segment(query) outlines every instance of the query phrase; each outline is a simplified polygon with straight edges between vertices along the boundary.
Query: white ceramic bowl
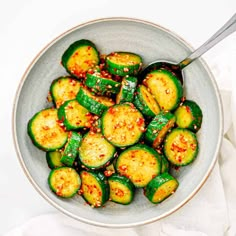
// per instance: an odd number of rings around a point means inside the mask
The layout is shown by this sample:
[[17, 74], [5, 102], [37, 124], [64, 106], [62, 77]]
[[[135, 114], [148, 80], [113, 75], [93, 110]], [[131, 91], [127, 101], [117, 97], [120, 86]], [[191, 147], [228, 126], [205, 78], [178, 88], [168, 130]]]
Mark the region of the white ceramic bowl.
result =
[[143, 195], [142, 190], [138, 191], [132, 204], [125, 206], [109, 202], [103, 208], [93, 209], [84, 202], [80, 195], [68, 200], [59, 198], [50, 191], [47, 182], [49, 171], [46, 163], [45, 154], [34, 146], [27, 134], [27, 122], [36, 112], [48, 106], [46, 99], [50, 85], [53, 79], [66, 74], [65, 70], [60, 64], [61, 56], [67, 47], [73, 42], [83, 38], [91, 40], [96, 44], [99, 51], [105, 54], [114, 51], [130, 51], [142, 55], [145, 65], [158, 59], [164, 59], [169, 61], [178, 62], [190, 53], [192, 49], [185, 41], [173, 33], [155, 24], [137, 19], [121, 18], [108, 18], [93, 21], [80, 25], [66, 32], [55, 39], [38, 54], [25, 73], [21, 81], [16, 95], [13, 116], [13, 130], [15, 145], [19, 159], [25, 173], [33, 185], [44, 198], [59, 210], [74, 218], [94, 225], [112, 227], [130, 227], [153, 222], [171, 214], [185, 204], [201, 187], [209, 175], [216, 161], [222, 137], [222, 108], [219, 93], [214, 79], [208, 68], [201, 58], [184, 69], [185, 83], [185, 94], [187, 98], [195, 100], [203, 110], [203, 120], [202, 127], [198, 134], [200, 149], [198, 157], [191, 165], [182, 168], [174, 173], [180, 184], [176, 193], [159, 205], [151, 204]]

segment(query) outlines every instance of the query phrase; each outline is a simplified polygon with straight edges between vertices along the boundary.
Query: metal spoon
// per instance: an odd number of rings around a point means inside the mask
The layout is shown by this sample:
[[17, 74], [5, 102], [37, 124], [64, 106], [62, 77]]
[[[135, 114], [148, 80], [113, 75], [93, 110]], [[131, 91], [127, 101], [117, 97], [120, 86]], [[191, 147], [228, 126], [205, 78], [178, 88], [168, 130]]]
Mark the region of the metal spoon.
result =
[[201, 46], [184, 59], [177, 64], [174, 64], [170, 62], [166, 61], [157, 61], [153, 62], [147, 66], [144, 70], [141, 75], [144, 79], [143, 75], [144, 76], [151, 71], [155, 69], [159, 69], [162, 68], [170, 70], [174, 73], [175, 73], [183, 85], [183, 78], [182, 69], [183, 69], [198, 58], [219, 42], [225, 38], [232, 33], [236, 31], [236, 14], [234, 14], [216, 33]]

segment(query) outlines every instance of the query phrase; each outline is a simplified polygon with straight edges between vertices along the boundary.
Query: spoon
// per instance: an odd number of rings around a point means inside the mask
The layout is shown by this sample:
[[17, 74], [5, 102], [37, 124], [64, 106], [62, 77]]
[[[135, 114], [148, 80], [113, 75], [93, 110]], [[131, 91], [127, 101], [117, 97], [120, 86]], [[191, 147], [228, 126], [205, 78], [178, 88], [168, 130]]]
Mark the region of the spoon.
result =
[[166, 61], [157, 61], [153, 62], [146, 67], [141, 74], [141, 75], [143, 79], [146, 75], [146, 74], [154, 70], [159, 69], [166, 69], [172, 71], [179, 79], [183, 86], [184, 79], [183, 78], [182, 69], [183, 69], [194, 61], [201, 56], [210, 49], [222, 40], [235, 31], [236, 31], [236, 14], [234, 14], [216, 33], [201, 46], [184, 59], [183, 60], [176, 64]]

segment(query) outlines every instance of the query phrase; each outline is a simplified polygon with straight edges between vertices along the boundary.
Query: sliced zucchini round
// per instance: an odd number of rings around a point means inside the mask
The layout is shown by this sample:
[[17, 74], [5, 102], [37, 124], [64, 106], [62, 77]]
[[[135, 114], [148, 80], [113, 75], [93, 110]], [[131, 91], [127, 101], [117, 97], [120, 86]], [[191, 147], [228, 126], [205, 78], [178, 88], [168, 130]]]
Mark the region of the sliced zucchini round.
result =
[[141, 85], [137, 88], [136, 93], [134, 100], [134, 105], [141, 111], [144, 116], [149, 117], [153, 117], [159, 113], [160, 111], [159, 105], [158, 104], [153, 96], [144, 85]]
[[85, 77], [87, 71], [92, 68], [99, 64], [100, 59], [99, 57], [99, 53], [94, 43], [89, 40], [83, 39], [81, 39], [71, 44], [66, 50], [62, 56], [61, 62], [64, 67], [67, 71], [69, 73], [74, 76], [78, 78]]
[[112, 106], [106, 111], [104, 113], [102, 117], [102, 132], [106, 139], [115, 146], [120, 147], [124, 147], [132, 145], [138, 142], [145, 129], [145, 121], [141, 113], [135, 108], [133, 104], [126, 103], [120, 104]]
[[130, 204], [133, 200], [134, 196], [135, 188], [132, 182], [127, 177], [119, 175], [120, 174], [112, 174], [108, 179], [108, 181], [110, 189], [110, 200], [117, 203], [125, 205]]
[[64, 166], [62, 162], [60, 161], [61, 159], [61, 151], [49, 151], [51, 152], [46, 152], [46, 160], [49, 168], [52, 169], [59, 167]]
[[189, 164], [194, 161], [197, 155], [198, 151], [198, 143], [196, 135], [194, 133], [187, 129], [179, 128], [175, 128], [168, 134], [164, 142], [164, 151], [165, 155], [169, 161], [173, 164], [177, 166], [184, 166]]
[[155, 150], [144, 144], [137, 144], [127, 149], [120, 154], [117, 160], [115, 168], [119, 174], [125, 176], [130, 179], [133, 184], [138, 188], [146, 186], [154, 177], [160, 174], [161, 170], [161, 159], [159, 155]]
[[53, 169], [50, 173], [48, 179], [48, 183], [50, 188], [54, 193], [60, 197], [67, 198], [73, 197], [76, 194], [80, 188], [81, 184], [81, 180], [79, 175], [73, 168], [69, 167], [58, 167], [60, 168]]
[[183, 95], [183, 88], [180, 81], [179, 80], [174, 74], [169, 71], [164, 69], [159, 69], [161, 70], [156, 70], [149, 73], [148, 73], [143, 81], [144, 85], [146, 85], [150, 90], [162, 110], [169, 110], [169, 111], [173, 110], [178, 107], [179, 104]]
[[95, 133], [90, 131], [84, 136], [82, 140], [81, 145], [79, 148], [79, 157], [82, 165], [83, 165], [88, 168], [93, 169], [98, 169], [103, 167], [109, 163], [113, 158], [116, 150], [115, 147], [106, 140], [101, 133]]
[[104, 96], [100, 96], [94, 95], [87, 89], [85, 88], [81, 88], [76, 97], [79, 103], [92, 113], [93, 113], [99, 116], [106, 110], [111, 106], [115, 104], [114, 103], [112, 99]]
[[197, 132], [201, 127], [202, 121], [202, 117], [203, 117], [201, 109], [197, 103], [193, 101], [189, 100], [185, 100], [182, 105], [177, 108], [175, 112], [176, 120], [176, 124], [181, 128], [185, 128], [189, 129], [194, 132]]
[[109, 186], [108, 182], [106, 178], [103, 174], [99, 172], [95, 172], [87, 171], [84, 170], [80, 172], [81, 181], [82, 181], [81, 189], [81, 193], [86, 202], [93, 207], [100, 207], [104, 205], [109, 198]]
[[110, 73], [114, 75], [124, 76], [127, 75], [137, 75], [140, 70], [142, 66], [142, 57], [134, 53], [128, 52], [113, 52], [106, 57], [106, 67], [109, 72]]
[[58, 108], [66, 101], [70, 100], [75, 99], [78, 92], [81, 86], [81, 83], [75, 79], [72, 78], [68, 76], [63, 76], [65, 77], [60, 77], [54, 80], [51, 84], [50, 89], [50, 93], [55, 106]]
[[168, 173], [164, 173], [158, 176], [157, 176], [151, 180], [145, 188], [144, 191], [145, 196], [149, 199], [152, 203], [157, 204], [161, 202], [173, 194], [177, 189], [179, 184], [177, 180], [172, 176]]
[[175, 116], [172, 113], [163, 111], [161, 112], [153, 118], [153, 119], [149, 124], [145, 133], [145, 139], [155, 148], [157, 148], [161, 144], [167, 133], [175, 124], [175, 120], [176, 120]]
[[28, 125], [28, 133], [34, 145], [41, 149], [45, 151], [54, 151], [63, 147], [67, 141], [68, 135], [66, 131], [64, 129], [60, 124], [57, 113], [58, 113], [57, 109], [51, 108], [47, 108], [49, 109], [45, 109], [38, 112], [29, 120]]

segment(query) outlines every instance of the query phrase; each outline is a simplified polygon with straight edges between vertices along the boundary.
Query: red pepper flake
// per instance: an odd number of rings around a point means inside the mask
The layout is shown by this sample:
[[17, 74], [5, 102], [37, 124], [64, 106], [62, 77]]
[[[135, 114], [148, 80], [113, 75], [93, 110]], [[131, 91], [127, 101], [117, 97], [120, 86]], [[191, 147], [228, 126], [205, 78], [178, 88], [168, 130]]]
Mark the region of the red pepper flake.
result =
[[136, 121], [138, 126], [142, 126], [143, 125], [145, 120], [142, 118], [138, 118]]

